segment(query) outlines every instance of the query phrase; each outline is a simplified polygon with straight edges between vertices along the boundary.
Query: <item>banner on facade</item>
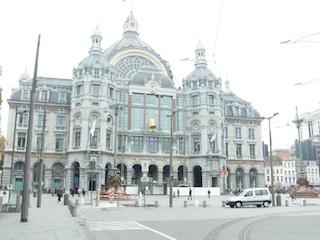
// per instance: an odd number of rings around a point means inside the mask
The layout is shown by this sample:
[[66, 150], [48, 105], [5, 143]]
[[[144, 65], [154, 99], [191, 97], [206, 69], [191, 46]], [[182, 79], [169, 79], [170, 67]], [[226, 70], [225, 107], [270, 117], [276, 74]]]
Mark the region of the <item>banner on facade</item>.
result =
[[2, 197], [2, 204], [8, 204], [9, 200], [9, 191], [5, 191], [7, 190], [3, 191], [0, 191], [0, 197]]

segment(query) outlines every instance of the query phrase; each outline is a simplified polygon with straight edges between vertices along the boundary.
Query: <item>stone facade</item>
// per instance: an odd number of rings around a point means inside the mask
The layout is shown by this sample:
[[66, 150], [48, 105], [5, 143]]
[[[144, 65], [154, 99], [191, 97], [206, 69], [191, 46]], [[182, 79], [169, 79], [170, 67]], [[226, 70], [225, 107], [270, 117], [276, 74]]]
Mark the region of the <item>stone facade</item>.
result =
[[[121, 174], [123, 183], [129, 185], [140, 184], [151, 186], [167, 184], [170, 175], [170, 149], [172, 149], [173, 170], [172, 175], [175, 186], [210, 186], [220, 187], [221, 191], [233, 190], [239, 188], [264, 186], [264, 175], [260, 125], [262, 119], [250, 103], [236, 96], [231, 90], [227, 81], [226, 90], [222, 90], [222, 80], [216, 76], [207, 68], [205, 47], [199, 43], [195, 51], [195, 68], [182, 82], [182, 87], [177, 89], [174, 84], [170, 65], [148, 45], [139, 38], [137, 21], [131, 12], [124, 25], [123, 37], [104, 51], [101, 46], [102, 36], [97, 28], [91, 36], [92, 44], [87, 57], [81, 61], [73, 71], [73, 79], [39, 78], [36, 95], [36, 108], [33, 139], [32, 176], [33, 187], [37, 185], [38, 146], [41, 139], [42, 120], [45, 96], [48, 96], [44, 155], [45, 161], [44, 188], [91, 189], [103, 190], [109, 176], [115, 171]], [[20, 188], [24, 155], [31, 81], [27, 74], [22, 74], [19, 88], [14, 90], [8, 102], [10, 106], [8, 124], [8, 144], [6, 149], [4, 171], [4, 182], [9, 183], [10, 176], [15, 118], [18, 118], [14, 158], [14, 186]], [[48, 87], [45, 92], [43, 86]]]

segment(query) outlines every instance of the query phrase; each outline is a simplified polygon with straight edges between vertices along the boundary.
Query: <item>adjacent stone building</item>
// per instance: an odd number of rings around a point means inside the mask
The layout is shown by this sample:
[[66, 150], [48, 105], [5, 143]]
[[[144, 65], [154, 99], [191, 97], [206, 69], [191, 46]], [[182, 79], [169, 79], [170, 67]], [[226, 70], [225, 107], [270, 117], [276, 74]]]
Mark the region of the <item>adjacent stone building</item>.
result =
[[[264, 186], [264, 162], [262, 157], [260, 124], [263, 119], [250, 103], [236, 96], [231, 90], [227, 81], [225, 92], [222, 88], [222, 80], [207, 68], [205, 47], [200, 43], [196, 46], [194, 68], [182, 81], [182, 87], [175, 88], [170, 64], [139, 38], [138, 24], [131, 11], [124, 25], [124, 32], [122, 38], [103, 51], [102, 46], [102, 35], [97, 28], [92, 35], [89, 55], [81, 61], [73, 71], [73, 79], [39, 78], [36, 95], [32, 161], [32, 181], [33, 187], [37, 186], [39, 149], [41, 142], [42, 119], [44, 115], [44, 103], [46, 99], [45, 155], [44, 188], [78, 188], [103, 190], [110, 175], [117, 168], [124, 185], [147, 185], [149, 193], [153, 193], [154, 186], [165, 186], [170, 176], [169, 158], [171, 146], [173, 150], [173, 178], [175, 186], [218, 186], [222, 191], [253, 186]], [[18, 88], [14, 90], [8, 102], [9, 108], [8, 130], [4, 169], [4, 182], [9, 182], [11, 165], [14, 122], [17, 117], [13, 178], [15, 189], [21, 188], [23, 171], [31, 80], [27, 74], [23, 74], [20, 79]], [[171, 145], [171, 132], [173, 136]]]

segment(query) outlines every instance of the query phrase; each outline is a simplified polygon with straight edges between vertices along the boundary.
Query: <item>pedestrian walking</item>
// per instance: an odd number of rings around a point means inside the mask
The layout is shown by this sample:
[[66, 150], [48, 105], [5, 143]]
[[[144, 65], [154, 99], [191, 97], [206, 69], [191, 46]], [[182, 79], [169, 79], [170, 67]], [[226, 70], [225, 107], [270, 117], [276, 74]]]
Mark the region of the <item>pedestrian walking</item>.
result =
[[189, 190], [188, 200], [192, 200], [192, 189], [190, 187]]
[[82, 192], [83, 198], [85, 195], [86, 191], [83, 189], [82, 188]]
[[61, 200], [62, 196], [62, 191], [59, 189], [57, 194], [58, 198], [58, 204]]
[[178, 187], [177, 192], [177, 196], [179, 199], [180, 195], [180, 191]]
[[210, 197], [211, 192], [209, 188], [208, 190], [208, 198], [210, 198]]

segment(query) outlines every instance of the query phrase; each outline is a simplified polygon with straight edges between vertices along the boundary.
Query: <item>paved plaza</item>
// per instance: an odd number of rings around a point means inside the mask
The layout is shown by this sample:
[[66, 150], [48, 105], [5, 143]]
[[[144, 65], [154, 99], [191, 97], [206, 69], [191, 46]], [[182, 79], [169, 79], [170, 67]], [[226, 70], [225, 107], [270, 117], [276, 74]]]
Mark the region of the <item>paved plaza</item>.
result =
[[[305, 239], [303, 240], [319, 239], [320, 231], [318, 227], [320, 223], [320, 199], [307, 199], [307, 206], [303, 206], [303, 199], [293, 201], [286, 195], [282, 195], [282, 206], [265, 208], [249, 207], [234, 209], [227, 207], [222, 207], [222, 202], [228, 196], [195, 197], [189, 201], [185, 196], [173, 199], [173, 208], [169, 208], [169, 200], [167, 196], [146, 196], [141, 202], [142, 207], [135, 207], [135, 201], [120, 202], [100, 201], [97, 207], [94, 194], [92, 204], [90, 193], [82, 200], [77, 196], [71, 197], [71, 202], [85, 203], [79, 207], [79, 217], [72, 217], [67, 206], [63, 206], [63, 200], [57, 204], [57, 198], [44, 193], [42, 208], [35, 208], [35, 198], [31, 198], [31, 207], [29, 211], [29, 222], [20, 224], [20, 213], [0, 213], [0, 239], [80, 239], [129, 240], [143, 239], [166, 240], [198, 240], [223, 239], [227, 240], [238, 239], [248, 240], [252, 239], [285, 240]], [[285, 200], [288, 200], [289, 206], [285, 207]], [[207, 206], [203, 208], [203, 201], [206, 201]], [[160, 206], [154, 207], [156, 200]], [[187, 200], [187, 207], [184, 206]]]

